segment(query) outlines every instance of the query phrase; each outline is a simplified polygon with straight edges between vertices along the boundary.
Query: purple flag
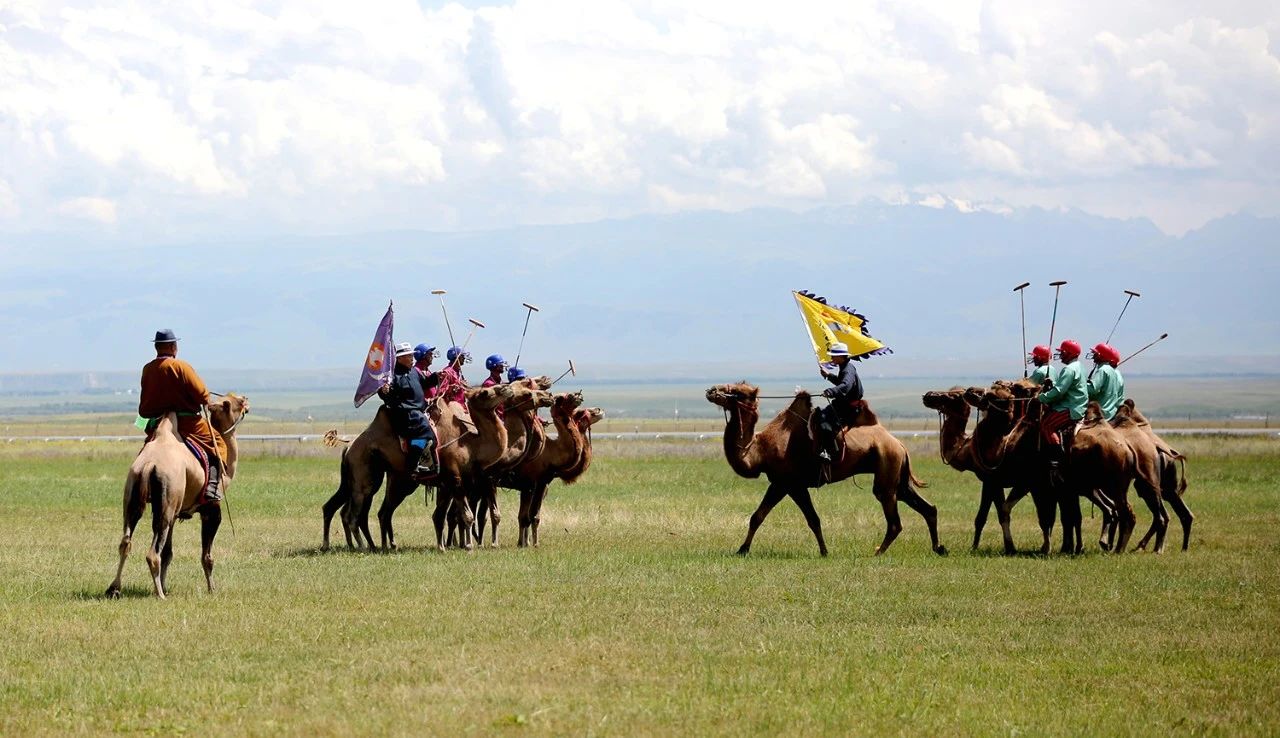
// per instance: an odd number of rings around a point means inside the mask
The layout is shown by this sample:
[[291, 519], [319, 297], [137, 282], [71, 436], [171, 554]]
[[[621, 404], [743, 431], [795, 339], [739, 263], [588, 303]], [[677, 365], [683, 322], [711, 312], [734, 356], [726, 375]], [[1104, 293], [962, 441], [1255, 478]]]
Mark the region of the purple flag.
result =
[[378, 327], [366, 357], [354, 400], [354, 405], [358, 408], [370, 397], [376, 394], [379, 388], [383, 386], [391, 376], [394, 364], [392, 355], [393, 307], [390, 303], [388, 308]]

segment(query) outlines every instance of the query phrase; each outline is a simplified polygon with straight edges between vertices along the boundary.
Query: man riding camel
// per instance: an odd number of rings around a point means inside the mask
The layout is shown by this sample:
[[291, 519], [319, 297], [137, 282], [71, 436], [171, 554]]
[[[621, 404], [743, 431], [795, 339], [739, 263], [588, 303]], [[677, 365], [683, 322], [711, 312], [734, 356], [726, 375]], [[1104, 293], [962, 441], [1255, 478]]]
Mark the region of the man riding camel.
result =
[[481, 386], [486, 388], [503, 383], [503, 372], [508, 366], [503, 357], [499, 354], [494, 354], [486, 358], [485, 366], [490, 373], [489, 377], [483, 382]]
[[846, 345], [839, 341], [828, 346], [828, 353], [838, 370], [834, 372], [820, 370], [822, 377], [835, 385], [824, 390], [822, 395], [831, 400], [827, 407], [818, 409], [819, 456], [823, 461], [830, 462], [839, 457], [838, 433], [840, 429], [852, 423], [861, 410], [861, 405], [856, 403], [863, 398], [863, 388]]
[[1118, 351], [1106, 343], [1098, 343], [1089, 354], [1096, 364], [1088, 379], [1088, 400], [1098, 402], [1105, 418], [1109, 421], [1113, 419], [1125, 398], [1123, 377], [1117, 368], [1120, 358]]
[[147, 420], [146, 428], [148, 441], [161, 417], [171, 412], [176, 414], [179, 434], [188, 441], [200, 447], [207, 455], [209, 466], [209, 476], [205, 496], [208, 501], [221, 500], [221, 477], [226, 465], [227, 446], [221, 435], [211, 427], [200, 411], [208, 404], [210, 394], [202, 379], [190, 364], [177, 358], [178, 343], [179, 339], [170, 328], [156, 331], [153, 343], [157, 357], [142, 368], [138, 415]]
[[1073, 437], [1075, 425], [1083, 418], [1088, 401], [1087, 381], [1078, 361], [1082, 349], [1075, 340], [1063, 340], [1058, 350], [1058, 355], [1063, 364], [1055, 377], [1046, 377], [1043, 383], [1044, 388], [1036, 398], [1048, 408], [1041, 420], [1041, 435], [1050, 444], [1051, 454], [1057, 458], [1051, 458], [1050, 467], [1056, 470], [1058, 463], [1065, 458]]
[[425, 391], [435, 387], [439, 380], [439, 374], [424, 375], [415, 367], [414, 350], [407, 342], [395, 345], [396, 362], [392, 377], [378, 392], [388, 410], [393, 428], [398, 436], [406, 440], [407, 444], [405, 469], [414, 476], [419, 477], [436, 474], [434, 447], [437, 439], [426, 415]]
[[1051, 350], [1048, 346], [1036, 345], [1028, 356], [1027, 363], [1035, 367], [1027, 378], [1037, 386], [1042, 385], [1045, 379], [1052, 377], [1051, 356]]
[[449, 363], [440, 373], [441, 377], [441, 384], [440, 393], [443, 393], [445, 401], [460, 403], [465, 409], [466, 405], [465, 391], [469, 386], [462, 373], [463, 364], [470, 362], [471, 356], [459, 346], [453, 346], [446, 353], [446, 358]]

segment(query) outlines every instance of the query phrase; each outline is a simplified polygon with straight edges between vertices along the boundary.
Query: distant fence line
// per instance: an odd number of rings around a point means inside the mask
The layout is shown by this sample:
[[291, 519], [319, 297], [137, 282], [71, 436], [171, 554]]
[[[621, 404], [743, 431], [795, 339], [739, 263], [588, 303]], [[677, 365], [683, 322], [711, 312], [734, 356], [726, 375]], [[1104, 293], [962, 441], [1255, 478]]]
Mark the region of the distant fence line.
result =
[[[1177, 436], [1205, 436], [1280, 437], [1280, 430], [1268, 428], [1156, 428], [1159, 434]], [[719, 440], [723, 433], [687, 431], [659, 432], [619, 432], [595, 433], [593, 437], [612, 440], [659, 440], [664, 439]], [[141, 441], [144, 436], [138, 435], [58, 435], [36, 436], [7, 436], [2, 439], [5, 443], [26, 442], [88, 442], [92, 441], [113, 442]], [[324, 436], [320, 434], [238, 434], [237, 439], [241, 441], [275, 441], [320, 442]], [[931, 438], [939, 435], [937, 430], [891, 430], [892, 434], [900, 438]], [[548, 434], [553, 439], [555, 434]]]

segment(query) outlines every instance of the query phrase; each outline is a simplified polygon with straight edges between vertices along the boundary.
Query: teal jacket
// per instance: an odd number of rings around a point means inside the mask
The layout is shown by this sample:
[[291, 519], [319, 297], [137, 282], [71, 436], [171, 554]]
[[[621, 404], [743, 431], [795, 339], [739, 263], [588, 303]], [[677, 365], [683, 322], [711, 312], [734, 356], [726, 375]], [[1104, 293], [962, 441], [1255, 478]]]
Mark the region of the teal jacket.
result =
[[1045, 378], [1054, 377], [1056, 383], [1056, 379], [1050, 365], [1047, 364], [1034, 367], [1028, 378], [1036, 385], [1043, 385]]
[[1038, 395], [1038, 399], [1054, 411], [1068, 410], [1073, 420], [1082, 419], [1089, 398], [1086, 378], [1077, 360], [1062, 366], [1054, 379], [1054, 386], [1050, 389], [1043, 391]]
[[1124, 382], [1121, 373], [1115, 368], [1107, 364], [1099, 364], [1093, 372], [1093, 376], [1088, 382], [1088, 394], [1089, 400], [1098, 402], [1106, 419], [1110, 420], [1114, 417], [1120, 404], [1124, 401]]

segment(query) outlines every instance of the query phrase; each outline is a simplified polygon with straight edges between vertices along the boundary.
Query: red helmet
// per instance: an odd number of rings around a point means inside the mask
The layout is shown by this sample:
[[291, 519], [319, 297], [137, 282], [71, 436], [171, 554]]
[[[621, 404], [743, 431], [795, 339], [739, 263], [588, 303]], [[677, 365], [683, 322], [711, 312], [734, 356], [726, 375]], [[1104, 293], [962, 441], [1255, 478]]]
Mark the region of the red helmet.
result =
[[1035, 346], [1030, 354], [1029, 362], [1044, 363], [1048, 363], [1051, 359], [1051, 350], [1048, 346], [1040, 345]]
[[1089, 354], [1089, 358], [1100, 363], [1110, 363], [1109, 345], [1103, 343], [1099, 343], [1092, 348]]
[[1073, 340], [1068, 339], [1063, 341], [1058, 349], [1059, 356], [1064, 360], [1068, 360], [1078, 358], [1082, 351], [1079, 343]]
[[1104, 345], [1107, 352], [1106, 360], [1112, 367], [1116, 367], [1121, 360], [1121, 356], [1118, 350], [1110, 345]]

